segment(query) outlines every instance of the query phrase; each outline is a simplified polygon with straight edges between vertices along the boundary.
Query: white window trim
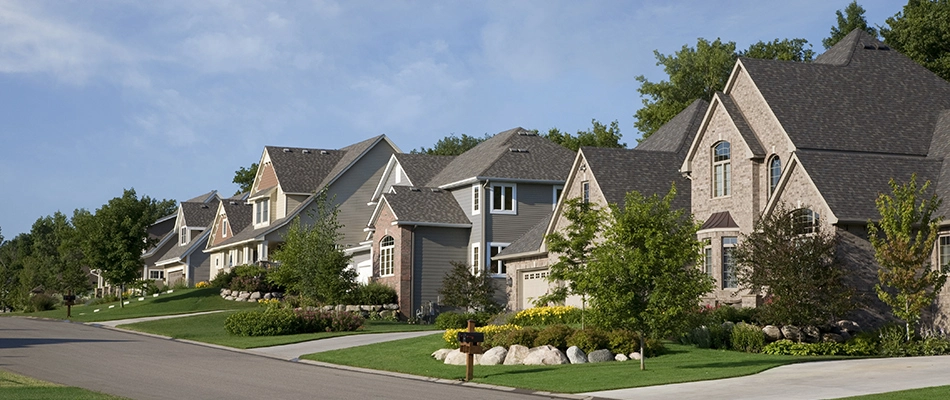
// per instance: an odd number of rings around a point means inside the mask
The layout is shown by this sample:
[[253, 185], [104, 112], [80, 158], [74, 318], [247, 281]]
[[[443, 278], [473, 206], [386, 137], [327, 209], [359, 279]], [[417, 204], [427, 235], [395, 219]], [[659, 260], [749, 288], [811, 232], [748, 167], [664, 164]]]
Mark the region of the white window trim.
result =
[[503, 277], [507, 276], [507, 267], [503, 261], [499, 261], [502, 265], [505, 271], [497, 273], [491, 272], [493, 266], [491, 258], [491, 252], [492, 248], [496, 247], [500, 247], [499, 252], [503, 251], [507, 247], [511, 244], [510, 243], [500, 242], [489, 242], [487, 248], [489, 249], [485, 253], [485, 257], [487, 260], [485, 271], [487, 271], [493, 277]]
[[[395, 276], [395, 260], [394, 256], [395, 242], [394, 238], [389, 235], [385, 235], [380, 241], [380, 277], [388, 277]], [[389, 249], [389, 260], [391, 271], [387, 271], [390, 273], [384, 273], [384, 266], [385, 262], [384, 258], [387, 252]], [[381, 241], [388, 237], [393, 238], [393, 244], [391, 245], [383, 246]]]
[[557, 204], [559, 200], [558, 192], [560, 189], [563, 193], [563, 185], [556, 185], [552, 187], [552, 209], [556, 208]]
[[[769, 197], [773, 197], [775, 190], [777, 190], [779, 181], [782, 173], [782, 169], [781, 158], [777, 154], [773, 154], [768, 160], [768, 166], [767, 164], [768, 173]], [[773, 169], [773, 164], [778, 160], [778, 173], [777, 175]]]
[[[731, 143], [727, 141], [719, 141], [714, 144], [711, 150], [711, 156], [712, 166], [711, 170], [712, 186], [712, 198], [722, 198], [731, 196], [731, 185], [732, 179], [731, 162], [732, 158]], [[727, 143], [729, 146], [729, 159], [718, 161], [715, 160], [717, 147], [723, 143]], [[717, 190], [717, 177], [716, 168], [722, 166], [722, 193], [720, 194]]]
[[[159, 269], [152, 269], [154, 270], [149, 270], [149, 279], [154, 280], [164, 280], [164, 272], [166, 271]], [[158, 275], [157, 277], [153, 277], [152, 274]]]
[[269, 225], [270, 219], [270, 197], [265, 197], [264, 199], [254, 202], [254, 223], [255, 227], [264, 226]]
[[190, 231], [186, 228], [188, 227], [181, 227], [179, 233], [180, 236], [179, 241], [179, 246], [183, 246], [189, 243], [190, 239], [189, 236], [188, 238]]
[[480, 275], [484, 270], [484, 264], [482, 261], [483, 254], [480, 250], [480, 243], [473, 243], [471, 246], [470, 256], [471, 264], [470, 272], [474, 275]]
[[[502, 214], [517, 215], [517, 184], [501, 183], [497, 184], [491, 184], [491, 187], [489, 191], [491, 193], [490, 202], [490, 212], [493, 214]], [[510, 188], [512, 210], [496, 209], [495, 204], [495, 194], [494, 192], [496, 187]], [[504, 202], [504, 198], [503, 196], [502, 202]]]
[[482, 192], [480, 183], [475, 183], [472, 187], [472, 215], [479, 215], [481, 207], [480, 207], [482, 195]]
[[221, 228], [221, 237], [224, 238], [228, 237], [229, 224], [227, 219], [223, 219], [222, 221]]
[[[725, 236], [720, 239], [720, 244], [721, 252], [720, 256], [721, 260], [721, 280], [720, 284], [722, 289], [738, 289], [738, 283], [734, 286], [726, 286], [726, 282], [725, 275], [727, 270], [725, 262], [726, 250], [728, 248], [734, 249], [738, 244], [738, 237], [732, 236]], [[733, 280], [738, 279], [735, 275], [738, 267], [735, 261], [735, 256], [733, 252], [732, 258], [733, 264]], [[728, 239], [736, 239], [736, 243], [725, 244], [725, 240]]]
[[712, 240], [708, 238], [702, 241], [703, 245], [704, 272], [711, 278], [715, 280], [714, 265], [715, 264], [713, 255]]
[[[937, 243], [937, 254], [938, 270], [943, 273], [950, 273], [950, 263], [947, 264], [943, 263], [943, 260], [946, 259], [950, 262], [950, 243], [943, 244], [944, 241], [950, 242], [950, 235], [942, 235], [938, 236]], [[947, 246], [945, 254], [943, 246]]]
[[588, 204], [590, 201], [590, 182], [588, 181], [584, 181], [583, 180], [581, 189], [582, 189], [581, 197], [584, 204]]

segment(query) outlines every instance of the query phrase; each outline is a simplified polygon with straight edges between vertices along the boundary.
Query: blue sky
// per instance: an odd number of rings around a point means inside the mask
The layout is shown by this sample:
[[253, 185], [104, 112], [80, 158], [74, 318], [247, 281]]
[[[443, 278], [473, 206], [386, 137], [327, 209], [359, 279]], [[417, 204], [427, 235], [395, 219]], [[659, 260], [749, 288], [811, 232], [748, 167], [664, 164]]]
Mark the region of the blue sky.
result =
[[[337, 148], [384, 133], [404, 151], [431, 145], [448, 134], [483, 136], [519, 126], [544, 131], [552, 127], [571, 132], [591, 127], [591, 120], [619, 121], [624, 140], [632, 148], [639, 136], [632, 116], [642, 104], [635, 76], [643, 75], [653, 81], [666, 79], [652, 51], [670, 54], [700, 37], [735, 42], [740, 49], [762, 39], [806, 38], [819, 53], [839, 10], [851, 0], [619, 1], [238, 1], [0, 0], [0, 188], [0, 232], [8, 239], [29, 230], [35, 219], [61, 211], [70, 216], [77, 207], [94, 210], [129, 187], [152, 198], [184, 200], [215, 189], [226, 195], [234, 194], [233, 171], [258, 161], [264, 145]], [[879, 25], [903, 8], [904, 1], [862, 0], [868, 22]]]

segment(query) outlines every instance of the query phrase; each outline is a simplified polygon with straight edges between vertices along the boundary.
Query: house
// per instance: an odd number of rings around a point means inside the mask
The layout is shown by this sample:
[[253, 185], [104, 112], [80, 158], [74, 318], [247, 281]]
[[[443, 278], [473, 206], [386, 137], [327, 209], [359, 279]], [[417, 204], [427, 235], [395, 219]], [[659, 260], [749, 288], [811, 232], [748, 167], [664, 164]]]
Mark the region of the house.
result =
[[[552, 284], [548, 279], [549, 266], [557, 262], [559, 254], [548, 252], [544, 239], [544, 235], [564, 231], [569, 224], [564, 216], [564, 199], [580, 198], [603, 209], [611, 205], [623, 206], [626, 193], [635, 190], [646, 196], [655, 194], [664, 196], [674, 183], [677, 191], [673, 207], [689, 211], [690, 184], [677, 170], [698, 128], [708, 104], [702, 100], [697, 100], [633, 149], [582, 147], [577, 153], [565, 183], [564, 192], [551, 214], [543, 219], [503, 251], [491, 259], [496, 262], [504, 262], [507, 266], [508, 279], [512, 282], [507, 305], [510, 309], [519, 310], [533, 307], [535, 299], [548, 292]], [[583, 306], [581, 297], [573, 296], [567, 299], [566, 304], [579, 307]]]
[[[144, 267], [142, 273], [142, 279], [151, 280], [163, 286], [176, 284], [181, 281], [190, 286], [201, 280], [208, 280], [206, 270], [199, 271], [201, 263], [206, 263], [205, 257], [200, 252], [194, 253], [202, 247], [198, 243], [210, 226], [212, 214], [206, 210], [215, 208], [220, 198], [215, 190], [180, 203], [176, 212], [160, 219], [148, 228], [149, 237], [158, 242], [143, 254]], [[196, 275], [200, 280], [195, 280]]]
[[374, 208], [367, 227], [367, 241], [372, 247], [372, 279], [395, 288], [399, 294], [400, 310], [404, 315], [412, 315], [426, 304], [439, 303], [439, 290], [452, 262], [467, 264], [475, 274], [491, 274], [499, 290], [499, 299], [503, 300], [508, 287], [506, 262], [491, 259], [550, 213], [559, 195], [570, 167], [571, 151], [525, 129], [516, 128], [497, 134], [457, 157], [397, 154], [390, 159], [371, 202]]
[[[948, 200], [950, 194], [950, 84], [864, 32], [855, 30], [811, 63], [803, 63], [739, 58], [724, 89], [714, 96], [679, 170], [691, 181], [691, 207], [696, 219], [705, 221], [698, 237], [706, 243], [705, 267], [716, 280], [716, 288], [706, 301], [754, 306], [759, 300], [737, 286], [732, 251], [743, 235], [751, 232], [757, 217], [782, 205], [795, 211], [805, 223], [836, 231], [840, 240], [839, 254], [850, 262], [853, 281], [872, 294], [877, 266], [867, 236], [867, 222], [879, 218], [874, 199], [881, 193], [890, 193], [889, 179], [905, 182], [916, 172], [920, 183], [930, 179], [934, 192]], [[946, 266], [950, 258], [950, 226], [946, 222], [950, 209], [946, 200], [939, 212], [945, 219], [933, 258], [935, 262]], [[938, 305], [942, 326], [948, 326], [947, 311], [950, 295], [944, 291]]]
[[204, 252], [210, 255], [210, 277], [239, 265], [261, 263], [266, 265], [271, 261], [270, 254], [279, 248], [289, 224], [298, 216], [304, 225], [312, 220], [316, 193], [326, 189], [329, 199], [339, 207], [338, 222], [342, 224], [340, 247], [353, 256], [351, 268], [368, 261], [370, 256], [370, 245], [362, 242], [367, 212], [366, 207], [391, 156], [401, 151], [384, 134], [337, 150], [266, 146], [258, 163], [259, 167], [248, 196], [243, 200], [222, 201], [217, 208]]

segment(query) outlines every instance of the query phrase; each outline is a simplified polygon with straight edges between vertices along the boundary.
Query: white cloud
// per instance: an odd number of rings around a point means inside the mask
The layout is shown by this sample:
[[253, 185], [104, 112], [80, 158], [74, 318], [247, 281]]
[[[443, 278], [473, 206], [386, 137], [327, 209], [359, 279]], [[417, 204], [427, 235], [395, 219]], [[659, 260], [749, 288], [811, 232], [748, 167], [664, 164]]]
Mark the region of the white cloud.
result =
[[201, 34], [187, 39], [182, 43], [182, 50], [184, 55], [193, 61], [193, 66], [207, 73], [234, 72], [249, 69], [269, 69], [275, 56], [272, 46], [268, 45], [263, 38], [255, 36], [244, 36], [227, 34], [217, 32]]

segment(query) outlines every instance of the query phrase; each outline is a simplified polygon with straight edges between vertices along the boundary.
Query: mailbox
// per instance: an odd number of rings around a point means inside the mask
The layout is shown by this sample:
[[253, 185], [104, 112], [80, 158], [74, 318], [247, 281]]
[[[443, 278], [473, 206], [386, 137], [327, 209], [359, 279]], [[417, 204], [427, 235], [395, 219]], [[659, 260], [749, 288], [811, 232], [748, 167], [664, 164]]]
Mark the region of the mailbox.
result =
[[484, 342], [484, 333], [478, 332], [458, 332], [458, 339], [459, 343], [464, 343], [473, 344], [480, 343]]
[[66, 305], [71, 305], [75, 304], [76, 296], [74, 295], [63, 295], [63, 300]]

